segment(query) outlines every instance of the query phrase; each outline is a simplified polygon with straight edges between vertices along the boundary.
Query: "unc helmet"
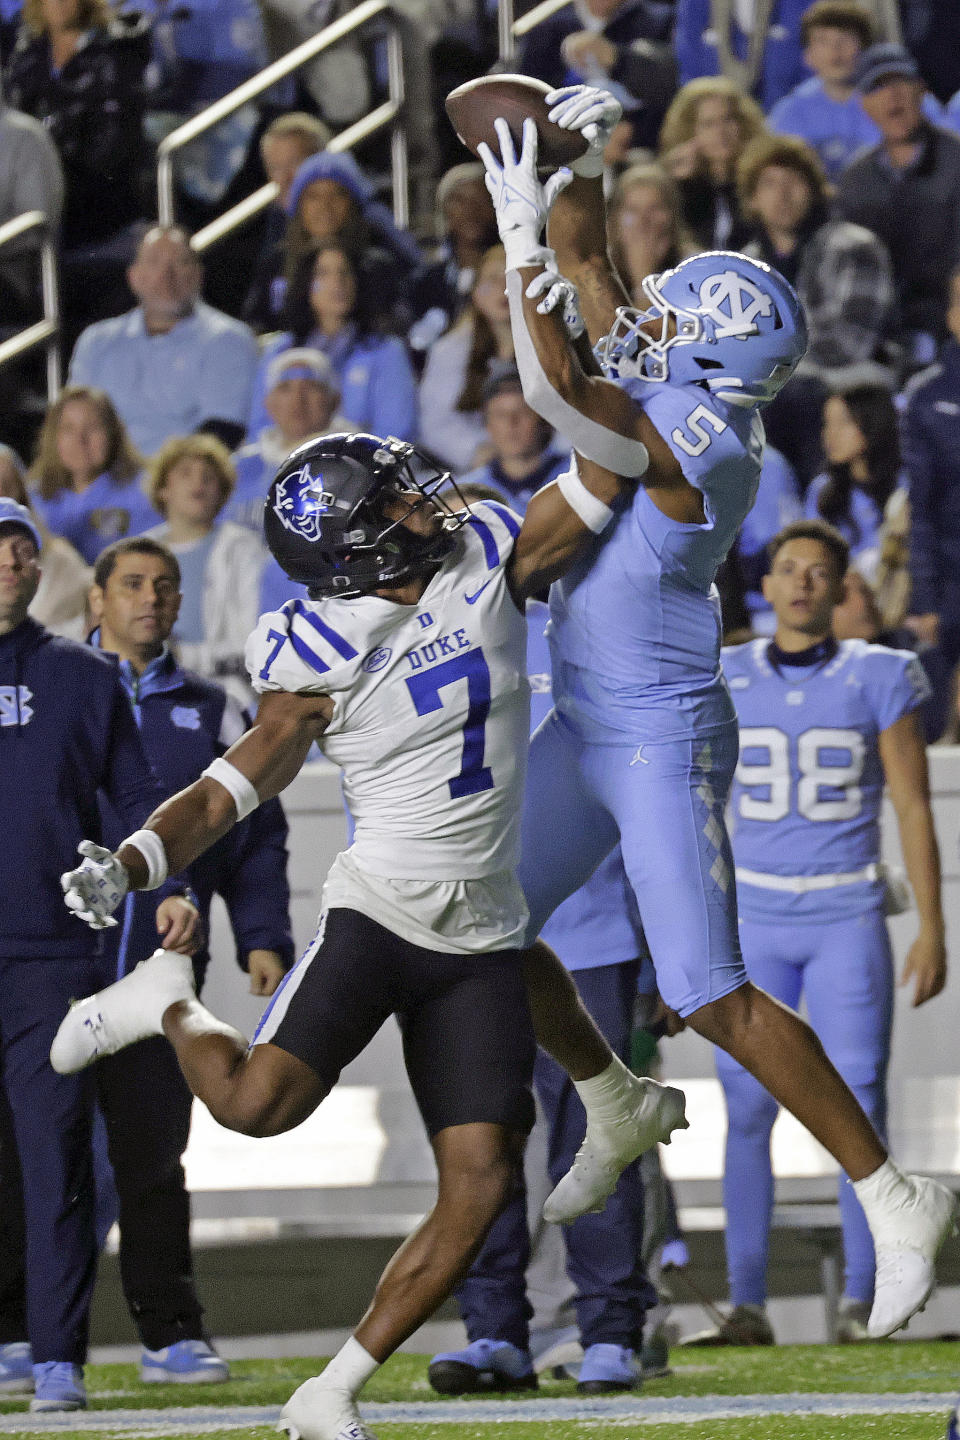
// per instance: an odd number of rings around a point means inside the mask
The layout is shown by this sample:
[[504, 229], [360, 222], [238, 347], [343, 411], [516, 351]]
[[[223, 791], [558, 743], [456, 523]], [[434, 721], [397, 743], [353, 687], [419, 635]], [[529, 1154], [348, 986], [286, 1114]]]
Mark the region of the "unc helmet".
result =
[[[782, 275], [766, 264], [736, 252], [712, 251], [692, 256], [670, 270], [644, 278], [642, 288], [651, 305], [644, 311], [622, 306], [612, 328], [595, 349], [604, 374], [615, 380], [641, 379], [678, 385], [697, 383], [727, 403], [745, 407], [759, 406], [771, 401], [792, 374], [807, 348], [807, 326], [798, 295]], [[639, 326], [660, 319], [660, 336], [651, 336]]]
[[[383, 440], [371, 435], [340, 433], [305, 442], [290, 454], [272, 482], [265, 505], [264, 532], [270, 550], [289, 578], [306, 586], [312, 599], [358, 596], [435, 570], [454, 546], [454, 533], [469, 518], [464, 504], [453, 509], [436, 491], [452, 484], [448, 473], [434, 469], [422, 480], [413, 475], [412, 460], [423, 461], [412, 445], [392, 438]], [[388, 503], [403, 498], [408, 504], [405, 517], [425, 506], [441, 517], [439, 527], [429, 535], [417, 534], [387, 512]]]

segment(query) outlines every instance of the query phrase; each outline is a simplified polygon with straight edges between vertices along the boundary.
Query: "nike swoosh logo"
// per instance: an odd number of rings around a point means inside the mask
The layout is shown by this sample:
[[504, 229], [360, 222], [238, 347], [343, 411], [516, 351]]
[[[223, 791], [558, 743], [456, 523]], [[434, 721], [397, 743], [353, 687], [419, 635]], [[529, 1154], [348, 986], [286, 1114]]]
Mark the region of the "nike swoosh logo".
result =
[[465, 594], [466, 603], [473, 605], [482, 593], [489, 585], [495, 577], [490, 577], [481, 587], [472, 594]]

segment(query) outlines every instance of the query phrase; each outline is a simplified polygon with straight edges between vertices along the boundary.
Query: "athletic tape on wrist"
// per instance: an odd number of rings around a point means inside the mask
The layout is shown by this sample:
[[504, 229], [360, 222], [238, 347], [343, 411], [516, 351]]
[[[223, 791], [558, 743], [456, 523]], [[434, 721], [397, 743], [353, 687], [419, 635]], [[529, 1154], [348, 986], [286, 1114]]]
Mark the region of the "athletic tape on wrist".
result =
[[502, 237], [505, 253], [505, 265], [507, 270], [546, 265], [549, 259], [554, 259], [553, 251], [544, 246], [537, 231], [530, 227], [523, 227], [507, 231]]
[[586, 488], [581, 478], [574, 457], [570, 470], [558, 476], [556, 482], [560, 491], [567, 503], [590, 530], [596, 534], [600, 534], [613, 518], [614, 511]]
[[541, 364], [534, 344], [529, 334], [523, 309], [523, 281], [516, 270], [508, 270], [506, 279], [517, 368], [520, 374], [524, 397], [528, 405], [564, 437], [571, 447], [585, 457], [625, 478], [639, 478], [649, 467], [649, 454], [643, 442], [630, 439], [583, 415], [554, 389]]
[[148, 874], [146, 883], [141, 888], [145, 890], [157, 889], [166, 880], [168, 873], [168, 859], [163, 841], [156, 831], [148, 829], [141, 829], [130, 835], [120, 848], [127, 846], [134, 848], [140, 853], [147, 865]]
[[603, 151], [596, 152], [589, 148], [584, 155], [570, 163], [570, 168], [576, 176], [587, 179], [594, 179], [602, 176], [604, 169]]
[[201, 774], [216, 781], [226, 789], [233, 799], [237, 810], [238, 820], [242, 820], [260, 805], [260, 799], [254, 786], [235, 766], [223, 757], [218, 757], [211, 762]]

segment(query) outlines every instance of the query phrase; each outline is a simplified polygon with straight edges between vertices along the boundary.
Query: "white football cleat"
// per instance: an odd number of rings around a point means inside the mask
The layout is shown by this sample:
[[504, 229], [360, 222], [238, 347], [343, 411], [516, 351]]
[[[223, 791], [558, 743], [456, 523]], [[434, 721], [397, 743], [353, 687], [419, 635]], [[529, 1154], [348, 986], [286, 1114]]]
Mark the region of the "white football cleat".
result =
[[658, 1143], [670, 1143], [672, 1130], [690, 1128], [685, 1116], [685, 1094], [677, 1088], [663, 1085], [647, 1077], [630, 1076], [634, 1102], [621, 1118], [603, 1123], [589, 1122], [585, 1138], [569, 1171], [561, 1179], [544, 1204], [542, 1217], [550, 1223], [568, 1223], [584, 1213], [601, 1213], [625, 1166]]
[[354, 1399], [346, 1390], [337, 1389], [323, 1383], [322, 1377], [314, 1377], [301, 1384], [284, 1406], [277, 1425], [278, 1431], [285, 1431], [291, 1440], [376, 1440], [375, 1434], [362, 1421]]
[[904, 1201], [872, 1223], [876, 1255], [875, 1296], [867, 1328], [870, 1339], [881, 1339], [904, 1327], [911, 1317], [925, 1306], [935, 1286], [935, 1258], [947, 1236], [957, 1229], [960, 1207], [954, 1194], [945, 1186], [925, 1176], [906, 1175], [907, 1191]]
[[139, 1040], [162, 1033], [162, 1014], [175, 1001], [195, 998], [195, 990], [192, 961], [189, 957], [161, 949], [143, 961], [127, 976], [71, 1007], [58, 1029], [50, 1050], [50, 1061], [54, 1070], [62, 1074], [76, 1073], [101, 1057], [112, 1054]]

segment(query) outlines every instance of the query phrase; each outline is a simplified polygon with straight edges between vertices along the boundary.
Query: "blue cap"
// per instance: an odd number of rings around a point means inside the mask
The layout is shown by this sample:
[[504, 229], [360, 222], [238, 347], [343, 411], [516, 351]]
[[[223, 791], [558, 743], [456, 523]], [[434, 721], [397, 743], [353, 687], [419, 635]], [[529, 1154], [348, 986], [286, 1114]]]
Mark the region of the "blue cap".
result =
[[919, 68], [913, 55], [903, 46], [892, 42], [883, 42], [872, 45], [861, 52], [855, 65], [853, 77], [854, 87], [859, 94], [867, 94], [889, 79], [901, 77], [920, 80]]
[[27, 532], [34, 542], [39, 553], [42, 548], [42, 540], [40, 532], [35, 520], [29, 509], [10, 498], [0, 497], [0, 524], [11, 523], [18, 525]]

